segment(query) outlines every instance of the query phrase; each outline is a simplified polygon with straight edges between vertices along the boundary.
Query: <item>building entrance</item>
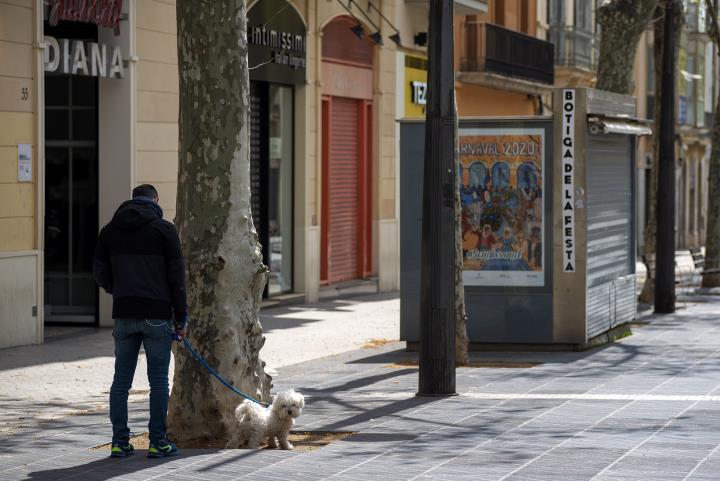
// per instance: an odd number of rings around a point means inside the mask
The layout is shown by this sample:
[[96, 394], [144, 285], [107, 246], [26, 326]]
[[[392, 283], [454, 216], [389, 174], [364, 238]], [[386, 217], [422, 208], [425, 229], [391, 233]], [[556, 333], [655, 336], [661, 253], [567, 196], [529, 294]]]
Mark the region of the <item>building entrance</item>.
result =
[[324, 27], [322, 50], [323, 92], [322, 107], [322, 169], [321, 245], [320, 280], [325, 285], [367, 277], [372, 269], [371, 245], [372, 241], [372, 188], [371, 184], [372, 138], [373, 61], [374, 55], [373, 45], [365, 39], [359, 39], [351, 30], [356, 24], [354, 19], [347, 17], [338, 17]]
[[[47, 73], [45, 77], [45, 192], [44, 259], [45, 320], [49, 323], [64, 322], [96, 324], [97, 318], [98, 290], [92, 275], [92, 262], [98, 231], [98, 115], [97, 78], [87, 76]], [[71, 28], [50, 28], [46, 25], [46, 33], [62, 37], [96, 41], [97, 27], [76, 23]]]

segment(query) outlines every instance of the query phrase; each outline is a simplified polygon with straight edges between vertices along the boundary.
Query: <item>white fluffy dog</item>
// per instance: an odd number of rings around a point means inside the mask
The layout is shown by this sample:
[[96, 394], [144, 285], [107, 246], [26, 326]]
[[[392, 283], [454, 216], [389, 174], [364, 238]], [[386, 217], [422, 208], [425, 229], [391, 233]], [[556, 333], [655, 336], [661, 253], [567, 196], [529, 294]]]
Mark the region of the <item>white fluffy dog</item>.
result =
[[300, 414], [305, 404], [303, 395], [292, 390], [277, 393], [269, 407], [265, 407], [248, 400], [243, 401], [235, 410], [235, 415], [239, 423], [238, 430], [228, 444], [227, 447], [245, 447], [253, 449], [258, 448], [265, 439], [269, 447], [275, 448], [279, 447], [284, 450], [293, 449], [293, 445], [288, 440], [289, 431], [294, 426], [295, 420]]

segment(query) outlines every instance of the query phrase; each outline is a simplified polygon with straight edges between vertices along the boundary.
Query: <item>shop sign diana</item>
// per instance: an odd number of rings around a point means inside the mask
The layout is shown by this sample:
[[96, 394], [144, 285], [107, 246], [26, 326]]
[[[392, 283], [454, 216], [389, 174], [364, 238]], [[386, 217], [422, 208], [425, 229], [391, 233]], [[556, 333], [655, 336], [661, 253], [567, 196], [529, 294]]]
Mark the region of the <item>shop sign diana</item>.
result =
[[44, 39], [46, 47], [44, 58], [44, 71], [49, 72], [58, 72], [66, 74], [111, 78], [124, 78], [124, 67], [121, 49], [117, 46], [113, 46], [92, 42], [84, 42], [80, 40], [60, 39], [45, 35]]

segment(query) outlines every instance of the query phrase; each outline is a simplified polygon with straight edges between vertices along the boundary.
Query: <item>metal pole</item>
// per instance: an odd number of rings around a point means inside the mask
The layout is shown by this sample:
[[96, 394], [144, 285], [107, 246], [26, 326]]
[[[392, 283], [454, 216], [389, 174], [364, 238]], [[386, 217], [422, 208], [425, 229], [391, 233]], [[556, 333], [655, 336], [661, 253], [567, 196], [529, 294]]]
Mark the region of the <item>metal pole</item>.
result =
[[445, 0], [431, 0], [429, 9], [428, 52], [429, 63], [426, 118], [423, 203], [421, 278], [421, 298], [419, 396], [442, 396], [455, 394], [455, 317], [454, 312], [455, 290], [455, 207], [454, 200], [456, 167], [454, 161], [456, 118], [454, 95], [453, 30], [453, 2]]
[[675, 53], [675, 8], [671, 1], [666, 1], [662, 50], [661, 105], [659, 133], [659, 146], [657, 210], [656, 257], [655, 313], [671, 313], [675, 311], [675, 149], [675, 80], [676, 76]]

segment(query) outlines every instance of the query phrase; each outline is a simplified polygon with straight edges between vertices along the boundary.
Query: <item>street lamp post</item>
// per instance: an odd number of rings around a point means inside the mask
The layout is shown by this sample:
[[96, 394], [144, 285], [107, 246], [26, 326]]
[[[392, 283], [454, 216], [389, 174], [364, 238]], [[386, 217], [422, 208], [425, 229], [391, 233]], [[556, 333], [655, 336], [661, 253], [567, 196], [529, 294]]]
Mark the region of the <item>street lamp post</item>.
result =
[[442, 396], [455, 394], [455, 206], [455, 135], [456, 131], [455, 84], [453, 56], [453, 1], [443, 0], [431, 0], [429, 9], [428, 50], [429, 61], [426, 118], [423, 197], [420, 347], [419, 384], [418, 396]]
[[657, 206], [656, 262], [655, 313], [671, 313], [675, 311], [675, 203], [675, 80], [676, 73], [675, 56], [675, 8], [671, 1], [667, 1], [665, 11], [662, 54], [661, 103], [659, 134], [659, 148]]

